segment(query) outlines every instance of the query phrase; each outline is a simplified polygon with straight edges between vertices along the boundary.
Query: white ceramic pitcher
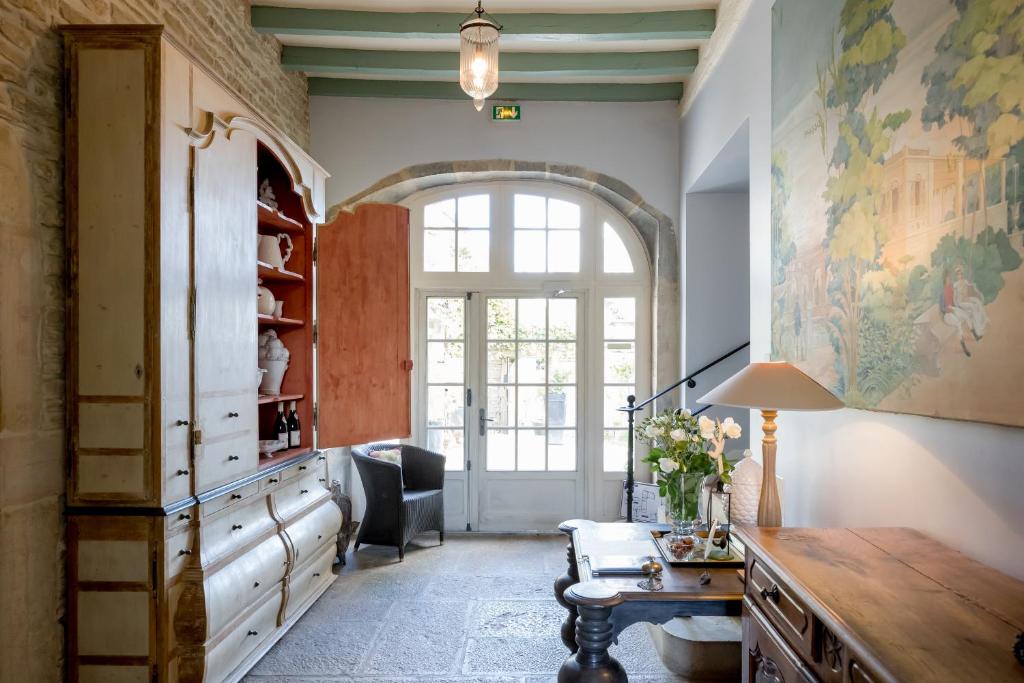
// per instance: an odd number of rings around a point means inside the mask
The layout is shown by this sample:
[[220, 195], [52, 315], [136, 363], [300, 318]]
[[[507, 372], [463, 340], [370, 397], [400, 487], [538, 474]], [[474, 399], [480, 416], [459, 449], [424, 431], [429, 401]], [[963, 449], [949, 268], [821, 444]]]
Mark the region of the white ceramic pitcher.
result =
[[[289, 235], [285, 233], [281, 233], [275, 236], [271, 235], [258, 235], [257, 250], [258, 259], [263, 262], [275, 268], [283, 269], [285, 264], [289, 259], [293, 251], [293, 244]], [[283, 240], [287, 242], [285, 253], [282, 255], [280, 243]]]

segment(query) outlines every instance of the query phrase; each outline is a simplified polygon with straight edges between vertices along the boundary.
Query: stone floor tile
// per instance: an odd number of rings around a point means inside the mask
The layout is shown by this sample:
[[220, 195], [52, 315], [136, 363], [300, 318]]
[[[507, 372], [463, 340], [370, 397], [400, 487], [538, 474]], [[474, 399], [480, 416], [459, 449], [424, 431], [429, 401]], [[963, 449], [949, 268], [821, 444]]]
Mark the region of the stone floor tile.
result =
[[398, 629], [386, 631], [382, 634], [364, 665], [358, 669], [357, 674], [409, 675], [414, 674], [451, 675], [456, 673], [465, 643], [465, 636], [460, 632], [422, 631], [415, 629]]
[[467, 645], [463, 673], [502, 673], [541, 674], [557, 672], [568, 653], [558, 636], [550, 637], [522, 637], [470, 638]]
[[645, 624], [639, 623], [629, 627], [621, 633], [617, 644], [613, 644], [609, 651], [612, 657], [618, 660], [629, 674], [643, 674], [672, 675], [663, 665]]
[[469, 629], [469, 637], [489, 637], [514, 636], [524, 637], [559, 636], [561, 623], [566, 611], [552, 598], [545, 600], [479, 600], [470, 618]]
[[256, 664], [251, 673], [293, 676], [346, 676], [356, 670], [368, 654], [374, 642], [373, 635], [377, 629], [377, 624], [366, 624], [361, 628], [339, 629], [334, 625], [301, 621], [288, 633]]

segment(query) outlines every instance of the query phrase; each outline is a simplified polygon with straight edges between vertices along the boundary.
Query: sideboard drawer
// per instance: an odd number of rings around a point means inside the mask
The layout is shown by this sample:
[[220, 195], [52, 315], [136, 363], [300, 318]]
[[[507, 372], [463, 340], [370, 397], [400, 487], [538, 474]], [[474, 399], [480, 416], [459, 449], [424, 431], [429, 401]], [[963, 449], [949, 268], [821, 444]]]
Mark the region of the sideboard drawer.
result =
[[786, 585], [755, 554], [748, 558], [746, 594], [763, 612], [783, 637], [808, 660], [812, 657], [812, 622], [810, 612]]
[[258, 483], [254, 481], [229, 493], [221, 495], [206, 502], [201, 504], [201, 516], [205, 518], [220, 511], [241, 503], [258, 492], [259, 488]]
[[257, 430], [257, 401], [255, 395], [237, 394], [239, 395], [207, 397], [199, 399], [197, 407], [197, 426], [202, 432], [204, 441], [245, 432], [255, 434]]
[[291, 480], [280, 487], [273, 494], [278, 515], [283, 519], [289, 520], [305, 508], [330, 495], [323, 482], [319, 480], [323, 478], [322, 467], [309, 473]]
[[202, 537], [202, 563], [204, 567], [208, 566], [222, 558], [228, 556], [275, 529], [277, 524], [271, 515], [264, 496], [257, 496], [239, 505], [224, 510], [219, 514], [204, 521]]
[[262, 643], [276, 631], [277, 620], [281, 607], [281, 590], [277, 589], [274, 594], [269, 596], [253, 613], [235, 628], [230, 631], [212, 650], [208, 656], [206, 681], [222, 681], [251, 653]]
[[241, 612], [269, 590], [280, 590], [279, 585], [287, 570], [287, 550], [280, 536], [275, 535], [215, 572], [206, 580], [209, 599], [209, 629], [211, 635], [216, 635], [223, 629]]
[[295, 551], [294, 562], [298, 565], [303, 564], [317, 553], [319, 549], [329, 544], [336, 544], [337, 534], [341, 525], [341, 515], [340, 510], [332, 500], [325, 498], [316, 508], [289, 525], [285, 528], [285, 532], [291, 540]]
[[200, 446], [196, 456], [196, 488], [199, 493], [211, 490], [217, 486], [239, 479], [256, 471], [258, 464], [258, 449], [255, 431], [227, 437], [208, 443], [204, 435], [204, 443]]
[[299, 608], [303, 607], [309, 598], [320, 588], [334, 580], [332, 569], [333, 562], [336, 556], [336, 547], [329, 545], [322, 550], [321, 554], [306, 566], [296, 572], [290, 581], [286, 610], [286, 618], [292, 617]]
[[744, 649], [742, 667], [743, 675], [742, 680], [746, 683], [760, 683], [764, 681], [782, 680], [786, 683], [817, 683], [818, 679], [813, 674], [802, 662], [798, 655], [778, 636], [773, 626], [747, 596], [744, 600], [742, 617], [743, 625], [743, 639]]

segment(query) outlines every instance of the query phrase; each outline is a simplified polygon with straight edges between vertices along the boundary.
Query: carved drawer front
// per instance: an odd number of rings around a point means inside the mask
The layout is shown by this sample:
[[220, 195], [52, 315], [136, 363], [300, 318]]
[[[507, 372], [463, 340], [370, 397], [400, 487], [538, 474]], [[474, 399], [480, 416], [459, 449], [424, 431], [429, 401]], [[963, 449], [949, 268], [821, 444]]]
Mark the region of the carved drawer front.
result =
[[289, 519], [303, 509], [330, 495], [321, 480], [323, 476], [321, 471], [315, 471], [285, 483], [273, 493], [278, 514], [285, 519]]
[[287, 570], [287, 551], [282, 539], [275, 535], [218, 570], [206, 580], [210, 637], [215, 636], [237, 616], [269, 591], [278, 590], [278, 585]]
[[277, 594], [268, 596], [266, 601], [258, 607], [256, 611], [225, 636], [211, 651], [207, 659], [206, 681], [222, 681], [247, 657], [262, 643], [273, 634], [277, 627], [277, 618], [281, 605], [281, 595], [279, 589]]
[[209, 442], [204, 433], [202, 446], [197, 446], [196, 459], [196, 489], [200, 493], [255, 472], [258, 464], [257, 441], [255, 432], [250, 432]]
[[743, 682], [748, 683], [817, 683], [815, 676], [808, 670], [799, 657], [778, 635], [774, 627], [754, 605], [749, 596], [744, 601], [742, 618], [743, 622]]
[[336, 554], [336, 548], [332, 545], [327, 547], [310, 563], [296, 572], [289, 581], [289, 590], [286, 608], [286, 618], [293, 616], [319, 588], [333, 581], [335, 577], [331, 570]]
[[195, 549], [194, 544], [194, 531], [190, 528], [182, 528], [165, 540], [165, 569], [166, 579], [169, 580], [178, 575], [185, 569]]
[[238, 395], [201, 398], [198, 403], [197, 410], [198, 417], [196, 427], [202, 431], [203, 442], [216, 440], [222, 437], [247, 432], [255, 434], [257, 430], [257, 400], [255, 395], [239, 394]]
[[252, 483], [225, 494], [219, 496], [201, 504], [201, 515], [204, 519], [220, 511], [247, 501], [249, 498], [258, 493], [259, 489], [258, 482], [252, 482]]
[[203, 566], [207, 566], [235, 552], [259, 538], [276, 529], [276, 523], [269, 511], [265, 497], [258, 496], [242, 504], [226, 509], [216, 516], [203, 521], [202, 538], [202, 554]]
[[291, 540], [295, 549], [295, 556], [294, 561], [296, 565], [301, 565], [314, 556], [318, 550], [328, 544], [335, 544], [341, 523], [341, 512], [331, 499], [324, 499], [317, 508], [288, 526], [285, 531]]
[[747, 576], [746, 593], [754, 603], [759, 606], [781, 635], [795, 647], [808, 660], [812, 654], [812, 643], [811, 614], [786, 585], [782, 582], [755, 556], [751, 561]]

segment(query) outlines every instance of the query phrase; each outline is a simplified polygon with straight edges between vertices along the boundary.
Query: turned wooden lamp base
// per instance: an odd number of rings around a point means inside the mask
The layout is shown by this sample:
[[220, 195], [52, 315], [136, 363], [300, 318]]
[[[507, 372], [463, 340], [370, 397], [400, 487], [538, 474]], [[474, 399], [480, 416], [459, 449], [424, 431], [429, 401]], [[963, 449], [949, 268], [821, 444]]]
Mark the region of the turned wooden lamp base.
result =
[[776, 452], [777, 444], [775, 434], [777, 427], [775, 420], [778, 411], [774, 410], [761, 409], [764, 436], [762, 442], [763, 464], [763, 476], [760, 494], [757, 523], [761, 527], [782, 527], [782, 512], [776, 477]]

